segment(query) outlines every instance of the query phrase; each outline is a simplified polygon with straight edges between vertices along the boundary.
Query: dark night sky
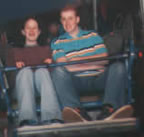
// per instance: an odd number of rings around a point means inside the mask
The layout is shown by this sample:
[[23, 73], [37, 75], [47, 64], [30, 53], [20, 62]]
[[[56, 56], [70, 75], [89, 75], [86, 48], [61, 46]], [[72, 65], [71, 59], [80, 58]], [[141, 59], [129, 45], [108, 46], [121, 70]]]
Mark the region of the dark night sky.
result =
[[25, 16], [49, 11], [53, 9], [57, 9], [61, 7], [66, 3], [76, 1], [74, 0], [0, 0], [0, 23], [2, 23], [8, 20], [9, 20], [22, 17]]

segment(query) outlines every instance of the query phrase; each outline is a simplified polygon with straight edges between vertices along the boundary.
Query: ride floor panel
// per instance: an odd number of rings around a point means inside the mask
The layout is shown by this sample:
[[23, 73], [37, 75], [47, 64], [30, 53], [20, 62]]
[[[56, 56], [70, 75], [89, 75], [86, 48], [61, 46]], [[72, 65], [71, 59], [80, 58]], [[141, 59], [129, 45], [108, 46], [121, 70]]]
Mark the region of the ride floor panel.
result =
[[136, 119], [134, 118], [124, 118], [124, 119], [106, 120], [93, 121], [83, 122], [72, 123], [60, 124], [45, 125], [35, 126], [26, 126], [19, 128], [18, 127], [15, 131], [15, 135], [20, 136], [35, 136], [33, 135], [39, 136], [44, 135], [44, 134], [49, 137], [49, 136], [52, 137], [62, 137], [81, 136], [86, 136], [99, 135], [110, 134], [114, 134], [130, 132], [136, 132]]

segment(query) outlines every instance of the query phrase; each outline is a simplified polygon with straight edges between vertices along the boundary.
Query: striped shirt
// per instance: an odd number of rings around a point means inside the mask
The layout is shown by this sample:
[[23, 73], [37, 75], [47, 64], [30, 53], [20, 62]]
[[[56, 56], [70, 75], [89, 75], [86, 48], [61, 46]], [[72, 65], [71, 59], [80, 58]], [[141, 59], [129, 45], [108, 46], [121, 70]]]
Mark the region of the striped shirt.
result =
[[97, 55], [99, 56], [104, 54], [107, 53], [107, 50], [104, 44], [104, 42], [103, 40], [96, 32], [92, 31], [88, 31], [80, 29], [78, 34], [76, 38], [72, 38], [68, 33], [66, 33], [60, 36], [52, 42], [51, 47], [53, 51], [53, 55], [52, 55], [54, 60], [56, 61], [58, 58], [65, 57], [69, 60], [69, 59], [77, 57], [83, 57]]
[[76, 57], [90, 56], [95, 55], [99, 55], [105, 53], [107, 53], [107, 50], [104, 44], [103, 40], [98, 34], [93, 31], [85, 31], [80, 29], [79, 33], [76, 38], [72, 38], [68, 33], [66, 33], [60, 36], [52, 42], [51, 47], [53, 51], [53, 58], [56, 62], [56, 58], [57, 59], [64, 56], [68, 59]]

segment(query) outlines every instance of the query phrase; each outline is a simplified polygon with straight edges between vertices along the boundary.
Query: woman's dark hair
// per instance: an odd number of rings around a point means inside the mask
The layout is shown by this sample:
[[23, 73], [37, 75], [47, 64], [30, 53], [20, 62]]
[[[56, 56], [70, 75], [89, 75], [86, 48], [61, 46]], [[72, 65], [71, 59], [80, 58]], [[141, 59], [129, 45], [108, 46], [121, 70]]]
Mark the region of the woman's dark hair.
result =
[[31, 17], [29, 17], [25, 18], [23, 22], [24, 22], [22, 26], [22, 28], [23, 30], [26, 24], [29, 20], [35, 20], [37, 22], [39, 29], [41, 29], [41, 25], [40, 21], [37, 17], [33, 16]]

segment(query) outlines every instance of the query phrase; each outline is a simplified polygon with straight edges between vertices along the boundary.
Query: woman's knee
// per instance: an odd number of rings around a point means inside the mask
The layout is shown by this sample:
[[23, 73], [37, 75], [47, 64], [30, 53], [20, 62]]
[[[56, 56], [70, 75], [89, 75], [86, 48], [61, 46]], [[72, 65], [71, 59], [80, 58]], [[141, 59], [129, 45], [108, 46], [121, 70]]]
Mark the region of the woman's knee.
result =
[[24, 68], [20, 70], [19, 71], [17, 74], [16, 79], [22, 78], [25, 77], [29, 77], [33, 75], [33, 71], [29, 68]]
[[49, 73], [48, 69], [44, 68], [40, 68], [34, 71], [36, 72], [34, 73], [38, 74], [42, 74]]
[[34, 75], [35, 73], [35, 78], [45, 77], [49, 77], [50, 75], [49, 70], [45, 68], [42, 68], [35, 70], [35, 71]]

